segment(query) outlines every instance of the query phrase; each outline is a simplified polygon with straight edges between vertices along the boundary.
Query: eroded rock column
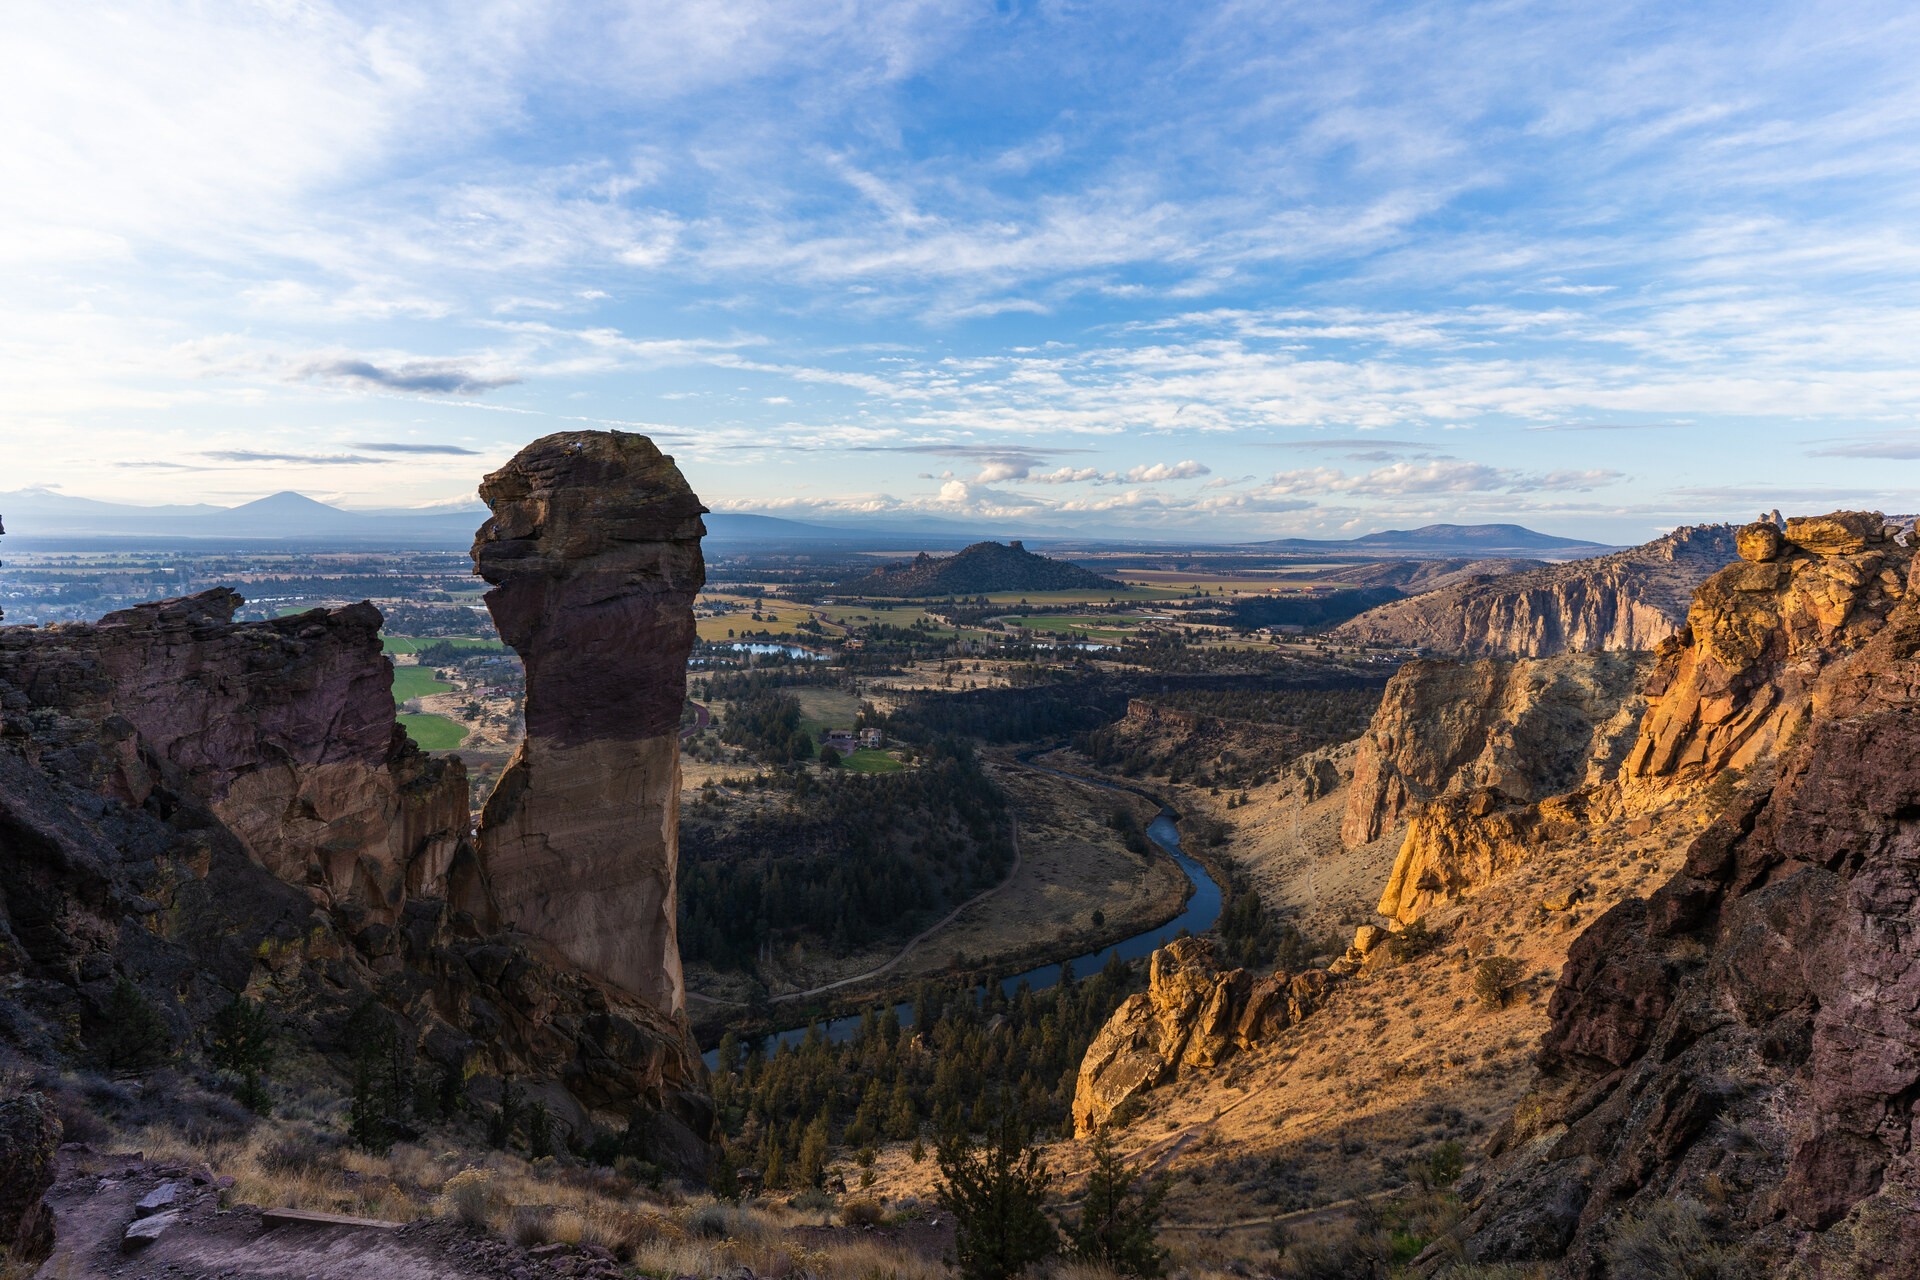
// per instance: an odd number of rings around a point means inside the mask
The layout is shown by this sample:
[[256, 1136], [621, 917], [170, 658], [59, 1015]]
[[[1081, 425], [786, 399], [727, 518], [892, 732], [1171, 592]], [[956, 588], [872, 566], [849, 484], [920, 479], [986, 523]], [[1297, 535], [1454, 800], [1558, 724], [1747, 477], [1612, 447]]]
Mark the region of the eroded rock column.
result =
[[492, 512], [472, 547], [477, 573], [494, 586], [485, 598], [502, 638], [522, 656], [527, 678], [525, 739], [484, 808], [478, 842], [504, 922], [550, 945], [574, 964], [671, 1013], [683, 1008], [684, 994], [675, 928], [679, 719], [685, 696], [685, 667], [695, 635], [692, 602], [704, 581], [702, 507], [673, 463], [643, 435], [582, 430], [536, 440], [481, 483], [480, 494]]

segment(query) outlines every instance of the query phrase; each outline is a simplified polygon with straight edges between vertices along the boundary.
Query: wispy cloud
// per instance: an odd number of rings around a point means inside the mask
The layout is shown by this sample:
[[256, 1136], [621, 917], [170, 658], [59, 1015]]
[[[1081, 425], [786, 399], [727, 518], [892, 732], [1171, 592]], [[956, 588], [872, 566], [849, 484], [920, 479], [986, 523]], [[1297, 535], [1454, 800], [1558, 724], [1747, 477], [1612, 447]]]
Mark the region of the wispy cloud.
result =
[[363, 360], [337, 360], [310, 366], [302, 372], [306, 377], [390, 390], [439, 394], [472, 394], [515, 384], [521, 379], [511, 376], [483, 377], [456, 366], [439, 363], [418, 363], [387, 369]]
[[349, 447], [369, 452], [418, 455], [478, 456], [480, 451], [455, 445], [444, 444], [395, 442], [377, 442], [373, 443], [355, 443]]

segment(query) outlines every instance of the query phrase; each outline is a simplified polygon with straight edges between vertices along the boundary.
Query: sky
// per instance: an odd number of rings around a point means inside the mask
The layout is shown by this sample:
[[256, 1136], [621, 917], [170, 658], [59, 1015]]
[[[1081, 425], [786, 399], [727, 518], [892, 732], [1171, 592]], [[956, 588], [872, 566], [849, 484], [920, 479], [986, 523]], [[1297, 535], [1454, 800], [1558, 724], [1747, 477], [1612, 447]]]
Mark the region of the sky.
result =
[[353, 508], [471, 504], [477, 478], [539, 435], [591, 426], [644, 431], [670, 452], [709, 507], [817, 519], [937, 517], [1000, 528], [1186, 539], [1337, 535], [1434, 522], [1506, 521], [1615, 543], [1684, 523], [1848, 506], [1920, 509], [1920, 8], [1909, 3], [1179, 3], [886, 0], [164, 4], [14, 0], [0, 67], [0, 492], [35, 486], [120, 502], [240, 502], [288, 488]]

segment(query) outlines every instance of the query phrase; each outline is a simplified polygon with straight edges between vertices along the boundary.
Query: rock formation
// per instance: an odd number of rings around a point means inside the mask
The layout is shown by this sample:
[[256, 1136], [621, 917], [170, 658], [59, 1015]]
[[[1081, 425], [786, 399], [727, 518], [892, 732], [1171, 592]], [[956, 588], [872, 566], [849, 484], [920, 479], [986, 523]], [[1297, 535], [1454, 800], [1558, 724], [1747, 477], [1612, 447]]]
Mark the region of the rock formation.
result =
[[620, 986], [667, 1014], [682, 1010], [684, 994], [675, 929], [679, 773], [678, 728], [694, 631], [692, 600], [704, 583], [702, 507], [672, 462], [645, 437], [617, 432], [568, 432], [537, 440], [480, 485], [492, 514], [473, 544], [476, 572], [493, 586], [485, 598], [501, 635], [522, 657], [527, 673], [526, 736], [485, 806], [478, 835], [483, 859], [506, 922], [549, 944], [579, 968]]
[[36, 1263], [46, 1257], [53, 1245], [53, 1216], [43, 1200], [55, 1174], [55, 1155], [61, 1136], [60, 1122], [42, 1095], [30, 1091], [0, 1099], [0, 1263]]
[[1295, 976], [1279, 972], [1257, 981], [1245, 969], [1219, 970], [1210, 941], [1183, 937], [1152, 953], [1148, 992], [1125, 999], [1087, 1050], [1078, 1076], [1072, 1112], [1077, 1134], [1084, 1137], [1098, 1129], [1125, 1103], [1190, 1068], [1216, 1067], [1236, 1050], [1252, 1047], [1310, 1014], [1320, 1003], [1330, 977], [1325, 971], [1309, 970]]
[[1610, 773], [1624, 753], [1643, 706], [1634, 695], [1649, 665], [1643, 656], [1630, 654], [1575, 654], [1540, 660], [1462, 662], [1419, 660], [1403, 664], [1390, 681], [1381, 704], [1359, 746], [1340, 836], [1349, 847], [1373, 842], [1421, 804], [1443, 793], [1490, 792], [1502, 803], [1521, 802], [1567, 790], [1598, 771]]
[[[427, 1079], [454, 1072], [483, 1099], [509, 1074], [540, 1096], [564, 1129], [631, 1125], [655, 1161], [696, 1177], [704, 1173], [713, 1121], [704, 1072], [677, 1004], [679, 981], [672, 931], [673, 735], [693, 621], [680, 594], [689, 569], [697, 586], [699, 507], [668, 462], [640, 437], [585, 434], [542, 442], [489, 482], [496, 513], [483, 539], [503, 630], [528, 657], [538, 701], [528, 708], [537, 739], [493, 800], [491, 835], [506, 874], [497, 881], [472, 843], [461, 763], [420, 754], [397, 726], [378, 612], [366, 604], [249, 624], [231, 621], [240, 598], [225, 590], [123, 610], [93, 624], [0, 628], [0, 1040], [31, 1060], [54, 1062], [91, 1043], [120, 979], [146, 991], [178, 1047], [238, 992], [266, 1002], [296, 1041], [341, 1057], [375, 1017]], [[577, 868], [559, 867], [530, 889], [526, 864], [542, 813], [553, 813], [556, 856], [580, 853], [582, 832], [600, 835], [598, 874], [612, 891], [578, 937], [595, 940], [615, 931], [606, 904], [645, 904], [633, 931], [645, 944], [613, 948], [626, 966], [572, 963], [562, 937], [530, 936], [509, 927], [526, 902], [581, 883]], [[552, 764], [599, 767], [556, 778]], [[652, 742], [664, 717], [668, 758]]]
[[1781, 538], [1750, 525], [1740, 538], [1745, 559], [1701, 588], [1685, 636], [1662, 653], [1642, 734], [1621, 784], [1633, 804], [1720, 802], [1722, 816], [1690, 845], [1683, 868], [1647, 900], [1631, 900], [1602, 915], [1575, 944], [1552, 998], [1535, 1088], [1495, 1140], [1493, 1169], [1462, 1188], [1472, 1207], [1461, 1234], [1468, 1256], [1483, 1262], [1561, 1260], [1565, 1275], [1614, 1275], [1614, 1236], [1629, 1218], [1682, 1213], [1705, 1238], [1733, 1251], [1754, 1275], [1920, 1275], [1920, 1166], [1914, 1160], [1920, 1078], [1920, 856], [1920, 610], [1911, 551], [1888, 537], [1876, 512], [1789, 521]]
[[465, 905], [485, 912], [469, 859], [456, 870], [468, 827], [466, 775], [460, 760], [424, 757], [395, 724], [390, 667], [381, 653], [379, 612], [368, 605], [310, 612], [262, 623], [234, 624], [239, 595], [217, 588], [198, 595], [110, 613], [96, 623], [0, 630], [0, 687], [11, 690], [0, 711], [25, 716], [9, 726], [9, 736], [32, 759], [131, 807], [140, 807], [163, 785], [210, 807], [264, 867], [289, 883], [306, 885], [319, 907], [344, 909], [388, 926], [400, 919], [409, 894], [469, 898]]
[[1471, 580], [1375, 608], [1333, 629], [1332, 636], [1346, 642], [1422, 648], [1444, 655], [1542, 657], [1567, 652], [1650, 649], [1680, 630], [1693, 589], [1735, 557], [1733, 531], [1725, 526], [1686, 527], [1634, 549], [1495, 578]]

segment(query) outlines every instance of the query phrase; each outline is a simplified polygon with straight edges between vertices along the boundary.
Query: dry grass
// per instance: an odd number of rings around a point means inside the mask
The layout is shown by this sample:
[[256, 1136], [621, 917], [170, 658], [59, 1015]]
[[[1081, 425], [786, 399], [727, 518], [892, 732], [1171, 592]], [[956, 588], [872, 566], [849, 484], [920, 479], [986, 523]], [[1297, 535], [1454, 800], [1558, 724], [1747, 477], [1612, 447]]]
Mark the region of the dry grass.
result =
[[864, 1240], [812, 1250], [788, 1238], [791, 1228], [815, 1219], [783, 1204], [719, 1202], [705, 1196], [680, 1198], [652, 1192], [606, 1170], [559, 1164], [551, 1159], [531, 1163], [513, 1155], [400, 1144], [384, 1157], [342, 1146], [337, 1136], [303, 1121], [262, 1123], [241, 1139], [200, 1142], [167, 1125], [151, 1125], [119, 1136], [125, 1145], [142, 1149], [152, 1161], [209, 1166], [236, 1179], [227, 1202], [300, 1208], [401, 1221], [440, 1215], [485, 1228], [527, 1247], [549, 1242], [599, 1245], [644, 1273], [658, 1275], [714, 1275], [744, 1264], [765, 1280], [811, 1275], [816, 1280], [951, 1280], [944, 1266], [877, 1242]]

